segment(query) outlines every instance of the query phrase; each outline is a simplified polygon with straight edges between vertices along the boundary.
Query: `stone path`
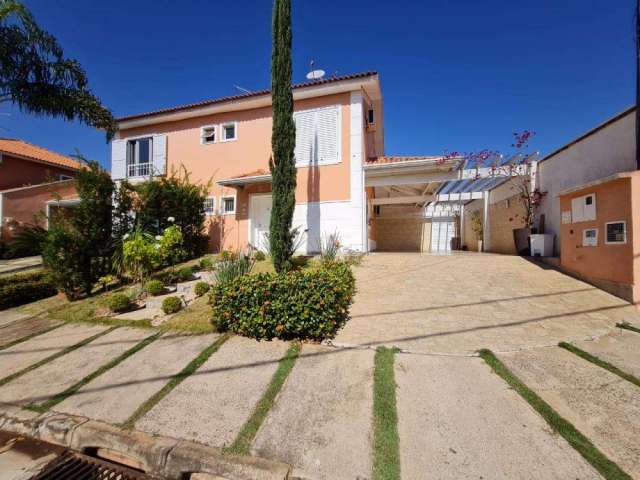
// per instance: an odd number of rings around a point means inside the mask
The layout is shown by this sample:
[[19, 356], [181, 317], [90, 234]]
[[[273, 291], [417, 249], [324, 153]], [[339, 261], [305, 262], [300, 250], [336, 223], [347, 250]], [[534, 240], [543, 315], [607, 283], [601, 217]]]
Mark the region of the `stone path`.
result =
[[134, 346], [151, 333], [146, 330], [129, 328], [118, 328], [80, 348], [38, 368], [12, 381], [0, 388], [0, 402], [19, 404], [40, 403], [74, 385], [83, 378]]
[[30, 335], [45, 331], [59, 324], [58, 322], [52, 320], [35, 317], [30, 318], [26, 315], [24, 320], [18, 321], [19, 319], [0, 327], [0, 348], [1, 348], [15, 341], [26, 337]]
[[261, 397], [278, 365], [279, 360], [286, 354], [287, 344], [283, 342], [259, 342], [239, 337], [228, 340], [197, 372], [182, 383], [136, 424], [136, 428], [147, 432], [193, 439], [206, 444], [219, 447], [230, 446]]
[[4, 378], [44, 359], [47, 357], [56, 353], [83, 340], [106, 330], [107, 327], [101, 326], [75, 325], [70, 324], [35, 337], [28, 341], [0, 351], [0, 377]]
[[215, 340], [216, 335], [191, 336], [187, 335], [165, 335], [82, 388], [78, 393], [70, 397], [56, 407], [57, 411], [88, 417], [118, 424], [125, 422], [145, 401], [158, 391], [176, 374], [203, 350]]
[[335, 339], [335, 344], [368, 346], [389, 345], [420, 353], [445, 353], [472, 354], [483, 347], [497, 351], [509, 351], [601, 336], [611, 331], [617, 322], [640, 323], [639, 311], [622, 300], [585, 283], [548, 268], [544, 268], [521, 257], [461, 252], [450, 256], [384, 253], [369, 255], [360, 267], [354, 269], [357, 281], [357, 291], [350, 321]]
[[254, 453], [269, 458], [274, 458], [294, 466], [302, 477], [325, 479], [340, 479], [369, 478], [371, 474], [373, 364], [374, 354], [373, 350], [336, 349], [306, 344], [281, 393], [254, 442]]
[[640, 334], [622, 329], [618, 329], [610, 334], [593, 340], [574, 342], [574, 345], [587, 352], [595, 356], [616, 366], [622, 370], [635, 376], [640, 378]]
[[512, 390], [480, 359], [399, 354], [396, 358], [396, 372], [402, 478], [412, 479], [423, 478], [428, 471], [431, 478], [446, 479], [558, 479], [566, 478], [599, 479], [600, 475], [574, 450], [560, 437]]
[[602, 451], [632, 476], [636, 478], [640, 478], [640, 388], [603, 369], [598, 367], [559, 347], [546, 348], [500, 355], [500, 359], [529, 387], [545, 400], [563, 417], [573, 423], [578, 430], [589, 438]]

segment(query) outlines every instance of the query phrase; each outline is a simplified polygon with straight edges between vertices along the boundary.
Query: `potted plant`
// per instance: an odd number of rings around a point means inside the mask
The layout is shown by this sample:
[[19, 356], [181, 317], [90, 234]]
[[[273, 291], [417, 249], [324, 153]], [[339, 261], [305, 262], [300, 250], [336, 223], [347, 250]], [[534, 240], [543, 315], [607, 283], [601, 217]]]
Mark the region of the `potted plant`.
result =
[[478, 247], [477, 251], [482, 253], [483, 249], [483, 233], [484, 235], [483, 226], [483, 220], [480, 211], [477, 210], [473, 212], [471, 219], [471, 227], [476, 237], [478, 244], [477, 242]]

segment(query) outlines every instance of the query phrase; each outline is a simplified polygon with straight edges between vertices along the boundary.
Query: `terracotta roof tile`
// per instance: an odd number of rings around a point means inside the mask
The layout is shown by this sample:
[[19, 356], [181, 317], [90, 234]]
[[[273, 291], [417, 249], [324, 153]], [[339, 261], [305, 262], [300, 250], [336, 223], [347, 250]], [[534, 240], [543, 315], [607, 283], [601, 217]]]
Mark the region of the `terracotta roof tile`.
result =
[[81, 164], [77, 161], [69, 157], [57, 153], [39, 146], [34, 145], [23, 140], [6, 138], [0, 138], [0, 153], [12, 154], [24, 158], [70, 169], [77, 170], [81, 169]]
[[[120, 122], [144, 117], [176, 112], [178, 111], [194, 109], [205, 106], [264, 95], [269, 94], [271, 90], [266, 89], [232, 96], [227, 96], [168, 108], [116, 118], [116, 122]], [[327, 84], [343, 81], [369, 77], [377, 75], [376, 71], [370, 71], [354, 74], [333, 77], [294, 84], [292, 84], [292, 88], [296, 89]]]
[[376, 165], [407, 162], [417, 161], [440, 160], [444, 158], [441, 156], [379, 156], [377, 157], [371, 157], [366, 160], [366, 164], [371, 165]]

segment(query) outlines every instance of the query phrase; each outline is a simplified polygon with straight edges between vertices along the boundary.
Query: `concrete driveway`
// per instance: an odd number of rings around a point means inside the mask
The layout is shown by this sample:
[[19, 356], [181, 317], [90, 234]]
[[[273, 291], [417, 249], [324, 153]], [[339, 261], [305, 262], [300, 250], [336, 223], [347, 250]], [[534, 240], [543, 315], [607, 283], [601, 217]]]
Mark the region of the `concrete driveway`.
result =
[[334, 341], [335, 345], [389, 345], [419, 353], [468, 354], [482, 348], [503, 352], [599, 337], [611, 331], [617, 322], [639, 323], [640, 315], [636, 309], [621, 299], [552, 269], [543, 267], [522, 257], [462, 252], [447, 256], [409, 253], [380, 253], [369, 255], [360, 267], [355, 269], [358, 290], [352, 310], [352, 319]]

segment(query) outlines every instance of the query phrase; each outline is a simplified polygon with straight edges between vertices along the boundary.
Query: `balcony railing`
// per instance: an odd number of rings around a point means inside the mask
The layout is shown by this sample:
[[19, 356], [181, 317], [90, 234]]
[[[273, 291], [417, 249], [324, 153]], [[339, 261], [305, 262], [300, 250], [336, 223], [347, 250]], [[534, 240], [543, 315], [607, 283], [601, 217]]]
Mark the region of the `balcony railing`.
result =
[[139, 164], [128, 164], [128, 177], [142, 177], [149, 176], [151, 172], [151, 163], [143, 163]]

